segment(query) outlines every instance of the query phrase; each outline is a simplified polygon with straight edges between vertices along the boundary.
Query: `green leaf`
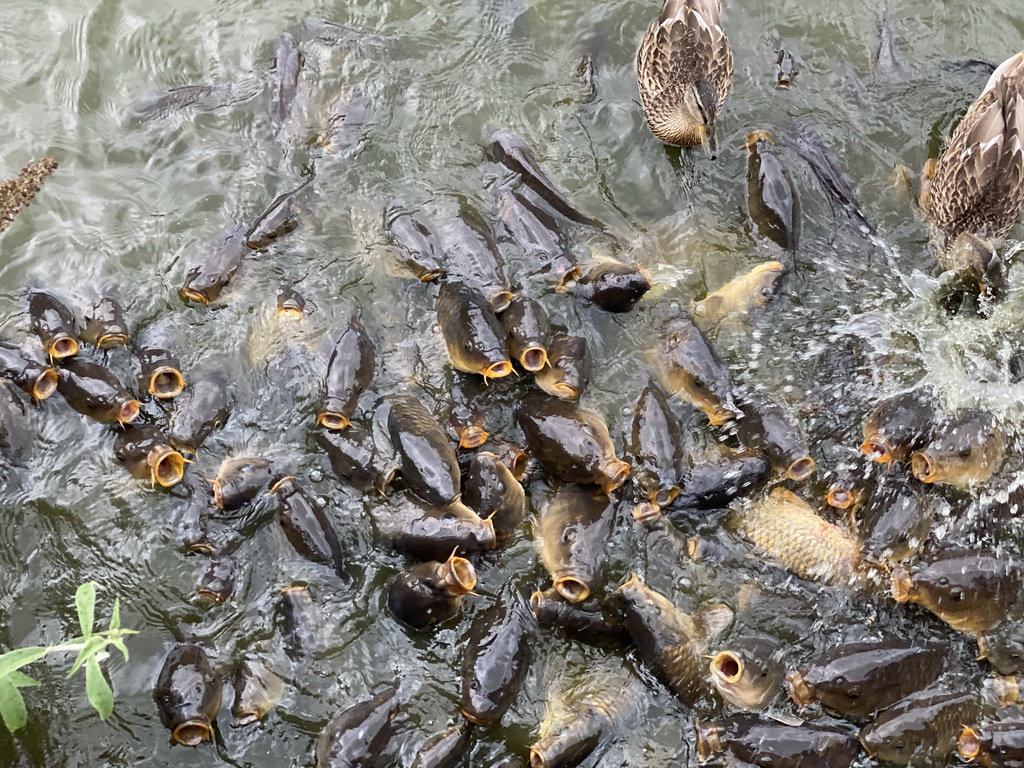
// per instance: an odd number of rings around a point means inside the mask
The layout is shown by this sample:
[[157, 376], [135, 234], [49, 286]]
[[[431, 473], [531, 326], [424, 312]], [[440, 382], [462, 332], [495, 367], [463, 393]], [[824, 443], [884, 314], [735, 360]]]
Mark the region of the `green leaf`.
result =
[[119, 598], [115, 598], [109, 629], [111, 632], [120, 628], [119, 603]]
[[123, 657], [125, 661], [129, 661], [129, 653], [127, 648], [123, 641], [119, 637], [110, 640], [109, 644], [114, 646], [114, 647], [121, 652]]
[[23, 698], [13, 682], [7, 677], [1, 677], [0, 682], [0, 717], [9, 731], [13, 732], [24, 726], [27, 722], [27, 712]]
[[86, 642], [85, 646], [79, 653], [67, 677], [71, 677], [85, 662], [105, 647], [106, 643], [106, 638], [101, 635], [96, 635], [89, 638]]
[[93, 632], [96, 595], [96, 583], [91, 581], [81, 584], [76, 592], [75, 601], [78, 613], [79, 622], [84, 636], [88, 638]]
[[89, 657], [86, 663], [86, 688], [88, 700], [100, 715], [101, 719], [105, 720], [112, 714], [114, 702], [112, 689], [104, 676], [101, 668], [95, 657]]
[[39, 681], [19, 671], [13, 671], [6, 677], [12, 682], [16, 688], [25, 687], [32, 687], [40, 685]]
[[46, 655], [49, 650], [45, 647], [34, 646], [14, 650], [4, 654], [0, 655], [0, 678], [4, 678], [13, 671], [40, 659]]

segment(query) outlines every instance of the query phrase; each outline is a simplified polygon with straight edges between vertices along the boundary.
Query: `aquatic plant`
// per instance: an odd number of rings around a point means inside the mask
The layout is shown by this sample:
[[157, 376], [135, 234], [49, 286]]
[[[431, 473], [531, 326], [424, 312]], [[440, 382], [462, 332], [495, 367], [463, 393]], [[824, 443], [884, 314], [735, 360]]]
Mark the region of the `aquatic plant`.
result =
[[138, 632], [120, 628], [119, 600], [115, 599], [108, 630], [93, 632], [96, 597], [96, 582], [86, 582], [77, 589], [75, 599], [79, 622], [84, 635], [56, 645], [23, 647], [0, 655], [0, 717], [9, 731], [16, 731], [27, 723], [27, 709], [19, 688], [39, 686], [38, 681], [20, 671], [22, 667], [37, 661], [52, 653], [79, 652], [67, 676], [71, 677], [80, 667], [85, 666], [86, 692], [89, 701], [103, 719], [109, 717], [113, 709], [113, 692], [100, 667], [100, 661], [110, 656], [106, 650], [110, 644], [128, 660], [128, 650], [122, 639]]
[[40, 190], [43, 183], [47, 177], [57, 169], [58, 165], [54, 158], [47, 156], [39, 160], [30, 161], [20, 172], [17, 178], [0, 182], [0, 234], [4, 231], [19, 212], [28, 205], [31, 200]]

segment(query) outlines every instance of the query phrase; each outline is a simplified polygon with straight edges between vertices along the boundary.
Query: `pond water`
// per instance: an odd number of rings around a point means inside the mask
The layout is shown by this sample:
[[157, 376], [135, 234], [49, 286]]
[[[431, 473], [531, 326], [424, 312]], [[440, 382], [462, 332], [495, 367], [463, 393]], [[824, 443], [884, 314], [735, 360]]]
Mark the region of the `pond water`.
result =
[[[1020, 291], [1012, 290], [990, 319], [947, 315], [934, 300], [937, 270], [908, 193], [889, 181], [895, 163], [921, 168], [984, 85], [988, 73], [956, 62], [1004, 59], [1022, 47], [1024, 16], [1018, 1], [905, 0], [889, 11], [901, 68], [876, 68], [878, 2], [727, 0], [723, 19], [735, 56], [734, 85], [719, 124], [719, 159], [662, 146], [643, 123], [633, 64], [636, 47], [660, 5], [622, 0], [360, 0], [356, 2], [85, 0], [5, 0], [0, 31], [0, 178], [12, 178], [28, 160], [52, 154], [61, 167], [0, 239], [0, 336], [26, 340], [25, 287], [46, 284], [84, 311], [100, 291], [115, 289], [135, 329], [161, 322], [180, 344], [186, 378], [222, 369], [233, 381], [237, 407], [187, 472], [211, 478], [225, 456], [264, 456], [308, 484], [326, 503], [357, 576], [349, 586], [291, 554], [260, 501], [238, 519], [215, 522], [238, 563], [237, 588], [225, 605], [200, 606], [193, 596], [204, 558], [181, 553], [175, 528], [186, 490], [162, 492], [132, 478], [113, 457], [113, 433], [54, 398], [30, 415], [35, 444], [21, 464], [0, 469], [0, 649], [53, 642], [77, 632], [73, 593], [84, 580], [100, 584], [100, 621], [119, 595], [132, 658], [107, 664], [117, 707], [104, 724], [87, 705], [80, 679], [64, 680], [66, 666], [48, 661], [32, 667], [43, 686], [26, 692], [31, 723], [13, 738], [0, 728], [0, 766], [313, 765], [312, 742], [331, 715], [387, 681], [402, 680], [405, 703], [386, 755], [407, 766], [423, 740], [457, 721], [461, 655], [468, 626], [510, 580], [526, 592], [549, 584], [526, 527], [510, 546], [480, 560], [478, 589], [458, 618], [429, 633], [412, 632], [387, 614], [385, 588], [407, 561], [377, 545], [368, 519], [377, 500], [337, 483], [316, 443], [313, 410], [331, 339], [356, 306], [377, 344], [378, 372], [359, 409], [367, 421], [379, 395], [413, 389], [440, 416], [447, 411], [451, 372], [433, 311], [436, 288], [403, 274], [386, 247], [381, 226], [383, 203], [397, 197], [439, 223], [467, 200], [501, 233], [492, 198], [502, 171], [485, 157], [487, 126], [514, 129], [586, 212], [607, 222], [616, 240], [573, 228], [580, 254], [610, 255], [648, 268], [657, 285], [630, 314], [612, 315], [549, 290], [513, 243], [501, 244], [514, 282], [543, 302], [555, 326], [588, 338], [596, 373], [582, 404], [605, 416], [619, 444], [632, 405], [648, 377], [653, 316], [660, 302], [688, 303], [777, 254], [746, 217], [744, 135], [756, 129], [773, 131], [802, 199], [803, 229], [794, 279], [761, 324], [720, 333], [715, 345], [735, 377], [772, 394], [800, 418], [824, 473], [835, 445], [856, 446], [863, 415], [880, 396], [923, 380], [952, 408], [973, 404], [994, 411], [1012, 432], [1024, 417], [1020, 385], [1011, 384], [1006, 364], [1024, 326]], [[722, 570], [689, 564], [685, 540], [718, 525], [717, 515], [671, 536], [636, 531], [627, 516], [611, 541], [609, 586], [636, 571], [687, 610], [708, 598], [734, 603], [740, 584], [767, 578], [765, 589], [797, 606], [789, 616], [767, 610], [758, 628], [792, 643], [791, 667], [822, 648], [826, 637], [870, 624], [917, 637], [952, 636], [942, 622], [881, 597], [857, 600], [743, 566]], [[157, 671], [170, 643], [196, 639], [224, 666], [252, 651], [275, 661], [288, 683], [283, 702], [260, 725], [232, 730], [226, 701], [215, 746], [172, 747], [151, 695]], [[590, 676], [619, 680], [634, 674], [632, 657], [540, 632], [523, 692], [500, 725], [478, 732], [464, 765], [488, 766], [509, 753], [525, 757], [550, 696]], [[309, 178], [315, 169], [318, 201], [302, 228], [246, 261], [214, 308], [184, 303], [177, 290], [202, 246]], [[634, 720], [587, 766], [694, 766], [692, 713], [643, 671], [648, 692]], [[267, 96], [275, 38], [298, 31], [308, 17], [321, 17], [377, 35], [350, 46], [307, 41], [300, 89], [306, 110], [274, 141]], [[791, 117], [814, 127], [844, 167], [877, 234], [866, 235], [825, 197], [809, 170], [785, 144]], [[308, 663], [292, 665], [280, 654], [279, 588], [308, 582], [324, 617], [325, 650]], [[373, 106], [357, 148], [333, 157], [312, 144], [336, 99], [358, 87]], [[228, 84], [222, 105], [138, 119], [130, 108], [152, 93], [192, 84]], [[512, 415], [524, 382], [494, 382], [485, 398], [492, 434], [519, 442]], [[714, 450], [714, 438], [692, 406], [673, 400], [694, 456]], [[280, 285], [294, 285], [310, 304], [302, 324], [286, 326], [272, 318]], [[803, 66], [791, 90], [776, 89], [773, 64], [780, 44], [798, 54]], [[953, 678], [975, 686], [983, 675], [967, 637], [952, 637], [959, 659]], [[969, 498], [938, 490], [951, 517], [936, 529], [951, 538]], [[841, 338], [860, 340], [872, 370], [851, 363]], [[1019, 550], [1018, 531], [967, 531]], [[550, 489], [542, 478], [527, 487], [537, 505]], [[593, 62], [592, 88], [577, 75], [584, 56]], [[114, 350], [107, 362], [129, 372], [127, 352]], [[821, 480], [797, 488], [809, 499]]]

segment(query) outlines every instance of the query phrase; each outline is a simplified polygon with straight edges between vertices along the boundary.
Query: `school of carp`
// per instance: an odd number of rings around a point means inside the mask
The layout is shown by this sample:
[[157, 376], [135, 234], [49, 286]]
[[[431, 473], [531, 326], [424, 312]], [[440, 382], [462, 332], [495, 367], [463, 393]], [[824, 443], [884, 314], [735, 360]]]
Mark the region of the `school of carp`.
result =
[[[507, 754], [495, 767], [597, 765], [602, 748], [636, 722], [640, 701], [659, 685], [690, 708], [696, 761], [742, 766], [839, 768], [856, 764], [1024, 766], [1024, 714], [1018, 675], [1024, 674], [1024, 558], [1006, 548], [963, 548], [944, 523], [951, 497], [995, 521], [1015, 514], [1024, 497], [1010, 475], [1017, 436], [985, 409], [952, 409], [928, 386], [878, 393], [852, 442], [831, 453], [814, 445], [800, 419], [770, 393], [737, 377], [715, 349], [719, 332], [754, 327], [784, 293], [796, 267], [801, 221], [798, 190], [768, 131], [749, 133], [746, 196], [750, 220], [776, 255], [689, 305], [660, 300], [644, 354], [651, 376], [620, 417], [586, 407], [587, 387], [600, 360], [577, 329], [552, 326], [544, 302], [572, 302], [609, 313], [628, 313], [655, 285], [645, 267], [611, 260], [578, 261], [572, 244], [582, 234], [614, 245], [618, 233], [581, 210], [519, 135], [491, 127], [485, 153], [507, 173], [487, 212], [462, 201], [455, 216], [439, 223], [399, 200], [381, 201], [382, 230], [411, 295], [430, 295], [453, 374], [442, 399], [415, 386], [382, 396], [373, 389], [385, 356], [372, 307], [354, 307], [319, 362], [320, 391], [315, 411], [298, 414], [341, 485], [370, 500], [364, 526], [381, 550], [407, 558], [382, 599], [404, 631], [428, 638], [459, 615], [467, 601], [486, 601], [460, 644], [459, 705], [449, 728], [425, 739], [411, 768], [454, 768], [467, 763], [474, 739], [502, 740], [500, 725], [550, 632], [628, 656], [630, 676], [590, 680], [557, 695], [527, 754]], [[195, 377], [181, 362], [184, 344], [158, 322], [133, 328], [116, 292], [80, 308], [40, 285], [27, 291], [27, 319], [37, 340], [0, 340], [0, 446], [9, 460], [25, 453], [30, 440], [19, 427], [29, 409], [60, 398], [83, 416], [110, 425], [115, 456], [133, 476], [158, 489], [185, 488], [177, 526], [180, 549], [206, 562], [195, 591], [209, 605], [227, 602], [235, 590], [237, 545], [226, 546], [213, 529], [267, 502], [293, 554], [318, 566], [318, 579], [279, 585], [281, 658], [251, 655], [225, 666], [199, 641], [176, 642], [168, 652], [154, 684], [155, 707], [175, 743], [193, 747], [214, 740], [223, 695], [231, 690], [233, 726], [258, 728], [323, 649], [317, 589], [365, 577], [352, 569], [330, 507], [305, 479], [263, 456], [227, 456], [214, 478], [197, 477], [188, 465], [235, 413], [230, 371], [212, 370]], [[255, 216], [195, 248], [179, 296], [194, 310], [231, 301], [231, 280], [300, 228], [320, 202], [316, 173]], [[383, 679], [327, 722], [312, 748], [317, 768], [398, 764], [389, 748], [409, 735], [400, 715], [413, 690], [402, 679]], [[955, 246], [939, 249], [950, 311], [986, 314], [1005, 291], [1003, 272], [984, 238], [1006, 235], [957, 225]], [[313, 18], [276, 41], [269, 99], [274, 142], [294, 131], [304, 46], [389, 42]], [[866, 232], [872, 230], [839, 163], [810, 126], [794, 120], [785, 139], [842, 215]], [[683, 579], [720, 585], [717, 594], [696, 590], [685, 609], [648, 584], [644, 572], [610, 565], [620, 536], [632, 537], [638, 548], [668, 549]], [[354, 155], [374, 106], [358, 88], [334, 102], [315, 142], [321, 160]], [[1024, 191], [1024, 95], [1001, 83], [1020, 53], [996, 69], [980, 100], [1002, 98], [1003, 145]], [[195, 86], [160, 93], [131, 109], [132, 121], [152, 121], [186, 107], [232, 101], [220, 86]], [[531, 538], [546, 576], [539, 588], [528, 572], [476, 591], [503, 549]], [[669, 34], [673, 24], [721, 28], [717, 0], [668, 0], [648, 35]], [[726, 94], [710, 109], [703, 80], [684, 104], [702, 123], [694, 141], [714, 158], [714, 122]], [[295, 284], [283, 284], [273, 324], [303, 324], [307, 298]], [[511, 399], [517, 436], [496, 439], [486, 403], [495, 390]], [[715, 454], [693, 455], [679, 415], [691, 407], [702, 413]], [[943, 629], [925, 639], [872, 628], [891, 613]], [[798, 87], [799, 60], [788, 50], [778, 51], [777, 87]], [[531, 281], [514, 283], [498, 242], [516, 244]], [[823, 597], [846, 604], [843, 626], [830, 626], [817, 606]], [[793, 654], [794, 643], [809, 631], [828, 638], [818, 655]], [[942, 161], [922, 178], [935, 197]], [[949, 674], [967, 663], [980, 675]]]

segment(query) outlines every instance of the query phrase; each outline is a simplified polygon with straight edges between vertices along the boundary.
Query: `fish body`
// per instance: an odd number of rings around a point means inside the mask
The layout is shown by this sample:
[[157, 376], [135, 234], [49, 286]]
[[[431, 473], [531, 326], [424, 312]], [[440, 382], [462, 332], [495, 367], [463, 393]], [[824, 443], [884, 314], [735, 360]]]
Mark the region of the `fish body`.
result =
[[910, 457], [912, 471], [915, 477], [925, 483], [939, 483], [968, 488], [987, 481], [1001, 467], [1006, 451], [1006, 437], [1001, 427], [991, 414], [978, 411], [966, 411], [957, 415], [950, 421], [937, 428], [931, 441]]
[[540, 372], [549, 362], [549, 342], [550, 328], [547, 314], [538, 301], [522, 295], [514, 298], [501, 316], [501, 323], [507, 335], [507, 343], [509, 355], [518, 362], [525, 371]]
[[116, 458], [124, 463], [131, 474], [140, 479], [148, 480], [155, 485], [170, 487], [181, 481], [184, 475], [185, 461], [181, 454], [172, 448], [168, 439], [160, 429], [154, 425], [144, 424], [129, 424], [117, 433], [114, 443], [114, 451]]
[[699, 763], [704, 764], [720, 753], [728, 753], [736, 765], [769, 765], [773, 768], [850, 768], [861, 747], [851, 732], [834, 726], [812, 723], [794, 726], [784, 724], [764, 716], [752, 714], [737, 714], [715, 723], [698, 722], [696, 749]]
[[452, 363], [459, 370], [481, 375], [488, 379], [506, 376], [513, 371], [507, 347], [505, 330], [495, 313], [491, 303], [477, 290], [462, 282], [446, 282], [440, 288], [436, 304], [438, 322]]
[[363, 491], [375, 487], [383, 493], [395, 471], [395, 467], [389, 463], [386, 457], [381, 456], [371, 436], [362, 427], [353, 425], [343, 430], [327, 430], [319, 432], [316, 437], [316, 442], [328, 456], [333, 472], [340, 481], [350, 484], [358, 490]]
[[464, 595], [471, 593], [476, 583], [476, 573], [470, 561], [452, 554], [447, 561], [431, 561], [420, 563], [405, 570], [398, 574], [389, 588], [387, 602], [389, 610], [395, 618], [416, 629], [426, 629], [450, 618], [457, 614], [462, 604]]
[[578, 603], [589, 597], [603, 572], [609, 538], [612, 532], [614, 505], [594, 488], [594, 486], [562, 485], [542, 509], [538, 529], [541, 546], [541, 561], [551, 576], [555, 590], [569, 602]]
[[653, 281], [649, 273], [642, 267], [614, 262], [600, 262], [582, 271], [571, 289], [572, 293], [609, 312], [618, 313], [628, 312], [653, 286]]
[[104, 350], [126, 345], [128, 340], [129, 332], [123, 309], [118, 301], [112, 297], [107, 296], [102, 298], [95, 303], [86, 318], [86, 325], [80, 337], [84, 341]]
[[696, 323], [705, 331], [715, 328], [724, 320], [731, 317], [749, 317], [766, 307], [775, 297], [779, 291], [786, 272], [784, 265], [778, 261], [769, 261], [758, 265], [748, 272], [739, 276], [693, 305], [693, 316]]
[[38, 336], [47, 355], [52, 359], [59, 359], [75, 356], [78, 352], [78, 330], [74, 312], [65, 303], [49, 292], [34, 290], [29, 293], [28, 310], [32, 331]]
[[24, 356], [19, 348], [13, 343], [0, 340], [0, 376], [9, 380], [16, 386], [33, 397], [36, 402], [46, 399], [54, 394], [58, 389], [61, 376], [57, 370], [43, 365], [30, 358]]
[[298, 228], [304, 219], [311, 214], [317, 199], [317, 195], [314, 180], [310, 179], [295, 189], [279, 196], [252, 222], [245, 235], [245, 243], [249, 249], [256, 250], [263, 249]]
[[250, 725], [264, 718], [280, 700], [284, 693], [284, 680], [259, 660], [254, 658], [247, 658], [238, 668], [235, 673], [233, 687], [235, 694], [232, 710], [234, 719], [233, 726], [240, 727]]
[[202, 248], [196, 260], [196, 265], [192, 267], [186, 275], [181, 293], [185, 299], [206, 305], [218, 299], [223, 290], [230, 282], [242, 261], [251, 251], [246, 242], [247, 225], [241, 224], [223, 232]]
[[474, 454], [463, 487], [462, 502], [481, 517], [491, 522], [498, 546], [503, 546], [513, 537], [526, 517], [526, 495], [523, 487], [510, 470], [495, 454], [484, 451]]
[[460, 494], [461, 475], [456, 454], [433, 416], [418, 400], [408, 395], [391, 397], [387, 420], [391, 441], [399, 457], [401, 475], [407, 486], [423, 500], [435, 506], [443, 507], [455, 500]]
[[737, 423], [737, 434], [744, 444], [763, 451], [777, 471], [787, 479], [804, 480], [815, 472], [815, 462], [811, 457], [806, 437], [799, 426], [779, 404], [759, 392], [751, 390], [742, 393], [738, 401], [741, 417]]
[[535, 373], [535, 382], [540, 389], [550, 395], [569, 400], [576, 400], [581, 396], [590, 380], [592, 368], [592, 362], [587, 341], [584, 337], [559, 334], [551, 342], [547, 357], [547, 365]]
[[772, 241], [785, 250], [794, 252], [797, 248], [800, 230], [800, 210], [799, 199], [788, 171], [772, 148], [771, 136], [767, 132], [759, 131], [747, 135], [748, 162], [747, 169], [747, 196], [748, 212], [762, 236]]
[[413, 557], [426, 560], [442, 560], [456, 550], [467, 556], [496, 548], [496, 530], [492, 519], [483, 519], [473, 510], [460, 501], [455, 501], [443, 507], [433, 507], [407, 495], [391, 505], [378, 507], [374, 514], [375, 523], [379, 533], [396, 550]]
[[233, 398], [226, 372], [216, 371], [192, 382], [184, 396], [176, 401], [175, 409], [171, 418], [171, 428], [168, 435], [175, 448], [195, 454], [212, 433], [223, 426], [229, 417], [233, 406]]
[[345, 566], [345, 559], [340, 542], [323, 506], [293, 477], [287, 477], [275, 483], [270, 492], [275, 494], [279, 503], [278, 519], [288, 541], [299, 555], [309, 560], [329, 567], [343, 579], [348, 578]]
[[961, 693], [928, 691], [906, 699], [882, 711], [858, 736], [869, 756], [879, 760], [903, 766], [933, 765], [942, 760], [954, 750], [957, 737], [963, 725], [972, 725], [980, 715], [980, 705], [974, 693]]
[[214, 503], [218, 509], [229, 511], [237, 510], [251, 501], [272, 482], [274, 474], [271, 462], [263, 457], [237, 457], [223, 462], [213, 482]]
[[191, 643], [180, 643], [172, 648], [164, 660], [153, 692], [163, 725], [170, 730], [175, 742], [186, 746], [194, 746], [213, 739], [213, 725], [221, 703], [222, 682], [205, 650], [201, 646]]
[[384, 212], [384, 226], [389, 241], [396, 249], [403, 264], [420, 280], [425, 282], [437, 279], [443, 274], [439, 249], [436, 238], [427, 225], [415, 216], [416, 212], [406, 208], [398, 200], [390, 200], [386, 206]]
[[931, 392], [924, 388], [891, 396], [878, 403], [868, 416], [864, 425], [864, 440], [861, 451], [869, 458], [879, 463], [900, 462], [909, 460], [911, 454], [928, 444], [935, 428], [937, 405]]
[[665, 394], [657, 384], [651, 381], [641, 392], [634, 408], [625, 453], [630, 456], [633, 481], [642, 496], [660, 508], [670, 504], [680, 492], [681, 473], [686, 459], [681, 429], [678, 421], [670, 409]]
[[358, 702], [343, 710], [333, 717], [318, 737], [315, 748], [316, 768], [375, 768], [393, 733], [394, 719], [399, 707], [398, 686], [392, 684], [381, 689], [368, 698]]
[[113, 372], [99, 365], [75, 358], [66, 361], [61, 372], [61, 376], [57, 389], [73, 409], [97, 421], [106, 423], [115, 422], [128, 425], [140, 416], [139, 403], [131, 397]]
[[480, 292], [491, 306], [495, 313], [499, 314], [507, 308], [513, 296], [505, 270], [505, 266], [496, 241], [478, 212], [464, 205], [458, 215], [448, 221], [442, 229], [442, 242], [445, 254], [444, 267], [446, 274], [454, 281], [462, 282]]
[[153, 324], [142, 330], [136, 340], [136, 355], [141, 371], [139, 379], [140, 388], [159, 399], [170, 399], [178, 396], [185, 390], [186, 382], [181, 372], [180, 352], [177, 345], [166, 328], [158, 324]]
[[360, 315], [356, 313], [350, 317], [348, 326], [338, 337], [328, 363], [317, 420], [320, 425], [333, 430], [343, 429], [351, 425], [351, 419], [360, 395], [371, 384], [376, 364], [376, 349], [364, 326]]
[[723, 698], [735, 707], [747, 710], [761, 710], [780, 692], [785, 675], [783, 660], [785, 649], [776, 642], [759, 637], [746, 637], [730, 640], [710, 661], [711, 680]]

